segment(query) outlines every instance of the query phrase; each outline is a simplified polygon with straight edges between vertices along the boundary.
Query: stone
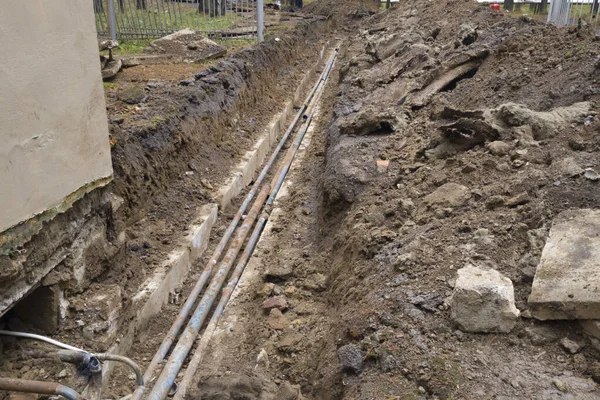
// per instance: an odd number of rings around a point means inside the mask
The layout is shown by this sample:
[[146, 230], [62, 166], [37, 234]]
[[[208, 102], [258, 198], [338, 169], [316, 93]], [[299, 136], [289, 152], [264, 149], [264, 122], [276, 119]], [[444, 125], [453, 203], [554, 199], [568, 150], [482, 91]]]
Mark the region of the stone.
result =
[[448, 183], [443, 185], [428, 195], [423, 200], [422, 205], [428, 208], [440, 208], [451, 207], [453, 208], [465, 205], [471, 197], [471, 193], [467, 187], [454, 183]]
[[575, 354], [573, 358], [573, 363], [575, 371], [581, 374], [583, 374], [587, 372], [588, 368], [588, 362], [586, 358], [583, 354], [579, 353], [580, 354]]
[[278, 330], [282, 330], [286, 328], [289, 324], [288, 320], [279, 309], [273, 307], [270, 311], [269, 316], [267, 320], [267, 323], [271, 329]]
[[137, 104], [141, 102], [144, 98], [146, 96], [145, 91], [143, 86], [136, 85], [122, 90], [117, 95], [118, 99], [128, 104]]
[[599, 210], [580, 209], [565, 211], [556, 216], [537, 268], [528, 302], [532, 315], [539, 320], [558, 319], [600, 319], [600, 214]]
[[579, 176], [585, 172], [577, 163], [573, 157], [567, 157], [563, 159], [556, 162], [551, 165], [557, 173], [562, 176], [571, 177]]
[[569, 388], [567, 384], [563, 381], [558, 379], [554, 379], [553, 382], [556, 388], [562, 392], [568, 392], [569, 390]]
[[288, 279], [293, 276], [293, 266], [288, 263], [282, 265], [278, 265], [269, 267], [265, 274], [265, 280], [270, 281], [283, 281]]
[[501, 141], [494, 141], [487, 144], [486, 147], [493, 155], [499, 156], [503, 156], [508, 154], [512, 148], [513, 147], [509, 144], [505, 142]]
[[264, 301], [262, 305], [262, 308], [268, 310], [275, 308], [279, 309], [280, 310], [284, 310], [288, 308], [288, 304], [286, 298], [283, 296], [273, 296]]
[[472, 265], [468, 265], [459, 270], [455, 286], [450, 301], [452, 318], [461, 330], [472, 332], [495, 332], [508, 333], [513, 329], [520, 314], [514, 303], [514, 290], [512, 281], [495, 270], [480, 268]]
[[560, 344], [562, 348], [566, 351], [571, 354], [575, 354], [579, 352], [581, 350], [581, 346], [576, 342], [569, 339], [565, 337], [565, 338], [561, 339]]
[[261, 297], [269, 297], [272, 293], [276, 284], [268, 282], [263, 285], [263, 286], [257, 293], [258, 296]]
[[362, 353], [356, 345], [352, 344], [348, 344], [343, 346], [338, 349], [338, 357], [343, 370], [352, 372], [358, 375], [362, 369], [363, 362], [363, 358]]

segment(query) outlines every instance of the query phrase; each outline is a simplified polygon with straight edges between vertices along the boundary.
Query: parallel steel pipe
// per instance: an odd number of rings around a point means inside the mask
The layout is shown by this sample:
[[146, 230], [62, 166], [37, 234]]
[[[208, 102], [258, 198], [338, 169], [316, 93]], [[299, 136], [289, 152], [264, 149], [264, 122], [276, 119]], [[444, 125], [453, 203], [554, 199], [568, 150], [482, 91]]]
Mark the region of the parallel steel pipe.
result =
[[[334, 52], [329, 59], [326, 67], [304, 101], [292, 122], [279, 142], [268, 161], [255, 181], [250, 191], [234, 217], [205, 267], [200, 277], [193, 288], [170, 329], [147, 368], [144, 375], [144, 381], [147, 383], [152, 380], [154, 372], [158, 366], [165, 358], [186, 321], [206, 284], [214, 268], [217, 264], [227, 244], [243, 215], [252, 201], [264, 179], [277, 158], [281, 150], [301, 119], [322, 81], [327, 79], [335, 54]], [[132, 400], [139, 400], [143, 397], [144, 391], [144, 387], [139, 387], [132, 396]]]
[[167, 363], [161, 373], [148, 397], [151, 400], [163, 400], [169, 392], [179, 372], [197, 337], [200, 329], [221, 289], [222, 286], [249, 232], [257, 218], [267, 198], [270, 191], [270, 185], [266, 184], [261, 190], [254, 204], [241, 227], [238, 231], [236, 239], [231, 244], [228, 251], [222, 261], [206, 292], [199, 303], [186, 328], [172, 352]]
[[82, 396], [73, 389], [55, 382], [34, 381], [10, 378], [0, 378], [0, 390], [5, 391], [51, 395], [59, 395], [69, 400], [83, 400]]
[[[288, 151], [278, 172], [271, 183], [272, 189], [265, 209], [262, 214], [253, 231], [248, 243], [237, 264], [227, 285], [223, 290], [220, 300], [214, 311], [210, 321], [203, 335], [212, 335], [212, 331], [216, 328], [226, 306], [230, 299], [249, 260], [252, 255], [257, 244], [271, 212], [271, 205], [275, 199], [288, 172], [295, 156], [312, 122], [315, 113], [316, 105], [320, 98], [326, 80], [333, 66], [335, 59], [335, 52], [316, 86], [315, 101], [311, 108], [308, 117], [296, 138], [293, 145]], [[209, 342], [208, 340], [201, 340], [198, 345], [193, 356], [188, 365], [183, 378], [179, 385], [179, 390], [172, 400], [184, 400], [188, 389], [191, 385], [198, 367], [200, 364]]]

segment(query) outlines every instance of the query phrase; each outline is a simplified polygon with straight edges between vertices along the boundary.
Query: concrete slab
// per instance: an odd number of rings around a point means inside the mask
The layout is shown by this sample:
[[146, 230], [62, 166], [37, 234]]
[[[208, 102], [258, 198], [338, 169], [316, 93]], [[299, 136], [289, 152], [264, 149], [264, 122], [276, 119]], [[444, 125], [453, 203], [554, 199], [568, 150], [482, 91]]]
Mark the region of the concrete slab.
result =
[[581, 209], [561, 212], [555, 219], [548, 239], [543, 250], [541, 259], [537, 268], [528, 302], [533, 316], [539, 320], [558, 319], [600, 319], [600, 210]]

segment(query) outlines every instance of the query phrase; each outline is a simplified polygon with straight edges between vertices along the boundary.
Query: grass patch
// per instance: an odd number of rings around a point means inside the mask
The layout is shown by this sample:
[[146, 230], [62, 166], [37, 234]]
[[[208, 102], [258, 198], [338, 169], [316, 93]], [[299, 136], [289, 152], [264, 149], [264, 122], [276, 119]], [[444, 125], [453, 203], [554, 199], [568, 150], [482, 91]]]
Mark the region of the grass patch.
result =
[[105, 90], [111, 89], [115, 89], [119, 86], [115, 83], [109, 82], [103, 82], [103, 86]]

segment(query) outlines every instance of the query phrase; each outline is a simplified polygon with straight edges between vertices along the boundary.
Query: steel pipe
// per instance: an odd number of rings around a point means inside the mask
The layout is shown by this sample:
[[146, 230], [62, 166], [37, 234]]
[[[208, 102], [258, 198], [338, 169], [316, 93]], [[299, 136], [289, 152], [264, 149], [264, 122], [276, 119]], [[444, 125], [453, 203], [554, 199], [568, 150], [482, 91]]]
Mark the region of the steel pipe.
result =
[[[226, 246], [245, 212], [255, 196], [262, 183], [289, 137], [302, 117], [320, 84], [328, 75], [328, 71], [336, 53], [333, 53], [327, 63], [327, 67], [321, 74], [318, 80], [309, 93], [301, 106], [294, 119], [280, 140], [267, 163], [266, 163], [224, 234], [206, 265], [200, 277], [193, 288], [166, 336], [146, 369], [143, 380], [147, 383], [151, 381], [156, 368], [165, 358], [186, 321], [208, 280], [219, 260]], [[131, 400], [139, 400], [143, 397], [144, 389], [140, 387], [134, 393]]]
[[11, 378], [4, 378], [0, 377], [0, 390], [7, 391], [39, 394], [52, 395], [59, 395], [69, 400], [83, 400], [82, 396], [73, 389], [55, 382], [49, 382], [26, 380]]
[[166, 397], [195, 341], [200, 329], [221, 289], [222, 286], [249, 232], [257, 218], [267, 198], [270, 191], [270, 184], [263, 187], [240, 229], [238, 230], [236, 238], [231, 244], [228, 251], [222, 261], [217, 272], [213, 278], [209, 287], [196, 308], [186, 328], [172, 352], [167, 363], [161, 373], [148, 397], [151, 400], [162, 400]]
[[142, 371], [138, 364], [132, 360], [126, 357], [118, 355], [107, 353], [101, 353], [99, 354], [94, 354], [95, 357], [102, 361], [114, 361], [123, 363], [130, 367], [134, 372], [136, 376], [137, 385], [143, 387], [144, 385], [144, 380]]
[[[262, 232], [271, 212], [271, 205], [275, 199], [290, 168], [294, 158], [313, 119], [315, 113], [315, 109], [323, 90], [327, 78], [333, 66], [336, 54], [335, 51], [323, 74], [316, 87], [317, 88], [315, 101], [301, 131], [298, 134], [293, 146], [289, 150], [280, 167], [279, 174], [275, 176], [271, 185], [271, 190], [267, 205], [253, 231], [244, 251], [240, 257], [227, 285], [223, 290], [220, 300], [214, 311], [206, 330], [203, 335], [211, 335], [216, 327], [223, 312], [234, 291], [261, 236]], [[188, 365], [183, 378], [179, 386], [179, 390], [173, 400], [184, 400], [187, 393], [187, 388], [191, 385], [209, 342], [208, 340], [201, 340], [197, 347], [193, 356]]]
[[0, 330], [0, 335], [19, 337], [33, 339], [46, 342], [65, 349], [70, 350], [87, 353], [85, 350], [63, 343], [45, 336], [34, 334], [22, 332], [12, 331]]
[[[266, 209], [262, 214], [253, 231], [244, 251], [241, 256], [228, 283], [222, 292], [221, 298], [213, 313], [210, 321], [203, 335], [212, 335], [212, 331], [216, 326], [236, 286], [261, 236], [262, 232], [270, 214]], [[174, 396], [173, 400], [184, 400], [187, 393], [187, 388], [191, 385], [198, 367], [201, 361], [209, 341], [204, 339], [198, 345], [193, 356], [188, 365], [183, 378], [180, 383], [178, 393]]]

